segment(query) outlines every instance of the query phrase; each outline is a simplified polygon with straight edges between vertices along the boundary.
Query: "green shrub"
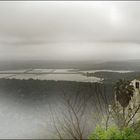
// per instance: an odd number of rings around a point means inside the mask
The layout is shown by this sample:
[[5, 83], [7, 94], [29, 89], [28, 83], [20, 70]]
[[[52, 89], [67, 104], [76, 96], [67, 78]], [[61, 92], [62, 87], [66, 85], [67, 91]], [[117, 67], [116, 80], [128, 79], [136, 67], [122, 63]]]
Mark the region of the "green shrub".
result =
[[99, 126], [95, 129], [94, 133], [89, 136], [89, 140], [98, 139], [112, 139], [110, 140], [117, 139], [131, 139], [129, 140], [136, 139], [140, 139], [140, 134], [135, 132], [134, 129], [130, 128], [125, 128], [122, 130], [118, 129], [120, 128], [115, 127], [111, 127], [107, 130], [106, 130], [103, 128]]

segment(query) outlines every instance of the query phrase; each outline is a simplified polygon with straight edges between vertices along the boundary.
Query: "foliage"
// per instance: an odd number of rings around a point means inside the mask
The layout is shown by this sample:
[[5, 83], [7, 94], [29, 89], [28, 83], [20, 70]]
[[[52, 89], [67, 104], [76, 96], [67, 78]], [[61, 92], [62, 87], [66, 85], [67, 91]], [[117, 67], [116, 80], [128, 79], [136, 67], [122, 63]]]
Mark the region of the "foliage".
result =
[[134, 88], [133, 85], [130, 84], [130, 81], [124, 79], [120, 79], [117, 83], [116, 81], [116, 84], [114, 88], [115, 93], [116, 97], [116, 100], [120, 102], [118, 103], [122, 104], [120, 105], [125, 108], [126, 107], [127, 107], [131, 99], [131, 97], [133, 97]]
[[90, 75], [95, 76], [100, 78], [104, 78], [104, 83], [112, 83], [113, 84], [114, 82], [115, 84], [118, 79], [123, 79], [121, 78], [126, 79], [127, 79], [131, 81], [132, 80], [138, 77], [139, 77], [140, 73], [140, 72], [135, 71], [135, 72], [122, 73], [116, 72], [101, 71], [96, 72], [91, 74], [90, 72]]
[[112, 139], [110, 140], [115, 139], [131, 139], [129, 140], [136, 139], [140, 139], [140, 134], [135, 132], [133, 128], [128, 127], [123, 129], [118, 129], [120, 128], [113, 126], [115, 127], [111, 127], [108, 129], [107, 130], [99, 126], [95, 129], [94, 133], [89, 136], [89, 140], [96, 139]]

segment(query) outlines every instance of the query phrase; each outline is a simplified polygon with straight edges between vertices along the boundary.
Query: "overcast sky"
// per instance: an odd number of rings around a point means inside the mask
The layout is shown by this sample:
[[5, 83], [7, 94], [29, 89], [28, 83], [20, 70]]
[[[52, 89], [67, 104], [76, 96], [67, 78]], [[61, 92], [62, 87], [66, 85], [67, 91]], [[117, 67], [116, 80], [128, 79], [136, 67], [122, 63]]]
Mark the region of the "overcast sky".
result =
[[94, 59], [103, 60], [113, 60], [140, 59], [140, 2], [127, 1], [123, 2], [119, 1], [115, 2], [111, 1], [107, 2], [99, 1], [101, 2], [93, 1], [81, 1], [77, 2], [71, 1], [62, 1], [54, 2], [56, 1], [48, 2], [50, 1], [38, 2], [33, 1], [31, 2], [19, 2], [1, 1], [0, 4], [0, 60], [8, 60], [6, 59], [15, 60], [15, 59], [20, 60], [24, 59], [31, 60], [75, 60], [96, 60]]

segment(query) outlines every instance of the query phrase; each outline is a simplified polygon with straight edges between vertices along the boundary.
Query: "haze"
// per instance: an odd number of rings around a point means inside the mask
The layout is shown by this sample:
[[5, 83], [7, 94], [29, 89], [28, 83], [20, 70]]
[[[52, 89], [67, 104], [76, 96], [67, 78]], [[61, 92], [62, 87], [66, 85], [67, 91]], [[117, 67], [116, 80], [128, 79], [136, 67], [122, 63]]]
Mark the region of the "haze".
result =
[[66, 1], [68, 2], [62, 1], [45, 1], [39, 2], [35, 1], [29, 2], [24, 1], [19, 2], [1, 1], [0, 4], [0, 60], [61, 60], [71, 61], [96, 60], [119, 60], [136, 59], [140, 59], [140, 27], [139, 29], [140, 21], [140, 1], [124, 1], [126, 2], [118, 1], [115, 2], [111, 1], [100, 2], [94, 1]]

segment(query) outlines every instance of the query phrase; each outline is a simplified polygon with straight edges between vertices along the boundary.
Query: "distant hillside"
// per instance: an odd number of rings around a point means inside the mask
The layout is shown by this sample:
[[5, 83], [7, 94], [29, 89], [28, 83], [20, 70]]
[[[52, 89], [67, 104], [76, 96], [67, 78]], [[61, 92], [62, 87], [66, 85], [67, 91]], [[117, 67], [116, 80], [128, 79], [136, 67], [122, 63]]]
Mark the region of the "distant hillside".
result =
[[72, 68], [84, 70], [98, 69], [119, 70], [127, 70], [140, 71], [140, 60], [136, 60], [118, 61], [113, 61], [103, 62], [95, 60], [95, 61], [62, 61], [55, 61], [39, 60], [21, 61], [15, 60], [17, 61], [0, 61], [0, 70], [17, 69], [23, 69], [34, 68], [32, 69], [39, 68], [41, 69], [46, 68], [53, 68], [51, 69], [63, 68], [67, 69]]
[[106, 69], [111, 70], [109, 69], [114, 70], [127, 70], [140, 71], [140, 60], [130, 60], [126, 61], [114, 61], [106, 62], [98, 64], [96, 64], [89, 68], [92, 69]]
[[99, 62], [87, 61], [72, 61], [74, 62], [68, 61], [53, 61], [41, 60], [37, 60], [21, 61], [17, 60], [13, 61], [2, 61], [1, 59], [0, 64], [0, 70], [11, 70], [15, 69], [13, 70], [20, 69], [27, 69], [31, 68], [36, 69], [34, 68], [45, 69], [62, 69], [60, 68], [65, 69], [69, 69], [73, 68], [78, 69], [87, 69], [94, 65], [101, 62], [97, 61]]
[[115, 84], [118, 79], [122, 79], [123, 78], [131, 81], [132, 80], [138, 77], [140, 77], [140, 72], [132, 72], [124, 73], [110, 72], [97, 72], [93, 73], [93, 76], [98, 76], [96, 77], [104, 78], [104, 83], [108, 82], [106, 83], [112, 83], [113, 84], [114, 83]]

